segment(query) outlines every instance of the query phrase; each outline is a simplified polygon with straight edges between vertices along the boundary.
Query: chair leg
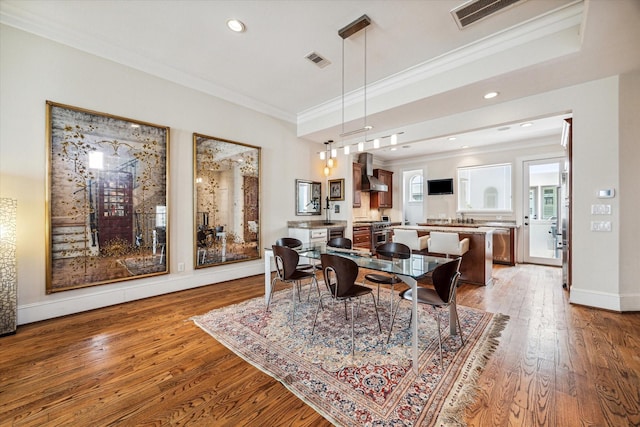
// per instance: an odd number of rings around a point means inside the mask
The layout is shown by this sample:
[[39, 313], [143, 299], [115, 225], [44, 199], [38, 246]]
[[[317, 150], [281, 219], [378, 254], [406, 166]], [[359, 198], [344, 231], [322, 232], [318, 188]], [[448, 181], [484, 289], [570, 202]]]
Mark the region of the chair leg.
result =
[[[351, 320], [351, 341], [352, 355], [353, 357], [355, 353], [354, 336], [354, 302], [352, 299], [351, 304], [351, 315], [352, 313]], [[346, 304], [346, 299], [345, 302]]]
[[458, 325], [458, 330], [461, 341], [461, 344], [464, 346], [463, 334], [457, 311], [457, 306], [455, 312], [457, 327]]
[[317, 316], [320, 309], [321, 303], [321, 298], [320, 296], [319, 301], [316, 310], [315, 314], [314, 319], [312, 330], [312, 334], [310, 335], [313, 335], [315, 330], [316, 320], [317, 322]]
[[376, 314], [377, 319], [379, 327], [380, 334], [382, 332], [380, 319], [379, 316], [375, 299], [373, 296], [372, 292], [371, 295], [373, 300], [374, 306], [374, 307]]
[[435, 313], [436, 320], [437, 326], [437, 330], [439, 343], [440, 359], [440, 366], [442, 370], [443, 368], [443, 360], [442, 345], [442, 341], [440, 329], [440, 317], [438, 312], [436, 308]]
[[[312, 286], [314, 282], [315, 283], [319, 299], [319, 303], [320, 303], [322, 309], [324, 310], [324, 308], [322, 304], [321, 293], [320, 289], [319, 288], [319, 284], [314, 274], [314, 277], [312, 279], [312, 284], [309, 286]], [[309, 293], [311, 292], [311, 288], [309, 292]]]
[[277, 281], [277, 277], [272, 280], [270, 294], [267, 302], [267, 306], [266, 311], [268, 312], [269, 310], [270, 302], [272, 298], [274, 292], [275, 286], [275, 282]]
[[[399, 301], [396, 303], [396, 307], [394, 311], [392, 312], [392, 316], [389, 330], [387, 340], [387, 344], [388, 344], [390, 340], [390, 336], [392, 331], [396, 315], [401, 301]], [[408, 323], [411, 324], [411, 322]]]

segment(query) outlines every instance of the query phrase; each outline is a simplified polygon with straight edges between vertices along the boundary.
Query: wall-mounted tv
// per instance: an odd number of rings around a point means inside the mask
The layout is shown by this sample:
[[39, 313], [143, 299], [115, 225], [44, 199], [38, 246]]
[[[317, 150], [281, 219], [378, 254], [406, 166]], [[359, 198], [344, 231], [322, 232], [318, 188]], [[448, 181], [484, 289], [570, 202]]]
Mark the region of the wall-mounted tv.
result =
[[453, 188], [453, 178], [445, 179], [427, 180], [427, 187], [428, 195], [439, 195], [452, 194], [454, 193]]

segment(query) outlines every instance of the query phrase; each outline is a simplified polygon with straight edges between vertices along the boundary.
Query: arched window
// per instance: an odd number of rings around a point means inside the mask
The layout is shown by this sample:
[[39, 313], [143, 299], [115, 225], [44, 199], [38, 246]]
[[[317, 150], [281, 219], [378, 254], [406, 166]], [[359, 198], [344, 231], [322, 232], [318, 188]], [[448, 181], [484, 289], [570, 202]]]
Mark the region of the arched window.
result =
[[410, 180], [409, 185], [410, 197], [410, 201], [414, 202], [418, 202], [423, 200], [423, 179], [422, 175], [414, 175]]

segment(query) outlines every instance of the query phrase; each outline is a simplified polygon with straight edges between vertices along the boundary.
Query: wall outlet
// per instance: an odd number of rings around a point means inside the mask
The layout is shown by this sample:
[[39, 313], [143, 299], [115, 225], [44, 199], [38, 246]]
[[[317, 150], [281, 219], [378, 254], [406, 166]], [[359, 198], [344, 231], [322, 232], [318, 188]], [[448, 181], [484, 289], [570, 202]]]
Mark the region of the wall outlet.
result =
[[177, 267], [179, 272], [183, 272], [185, 269], [185, 265], [182, 261], [181, 263], [178, 263]]

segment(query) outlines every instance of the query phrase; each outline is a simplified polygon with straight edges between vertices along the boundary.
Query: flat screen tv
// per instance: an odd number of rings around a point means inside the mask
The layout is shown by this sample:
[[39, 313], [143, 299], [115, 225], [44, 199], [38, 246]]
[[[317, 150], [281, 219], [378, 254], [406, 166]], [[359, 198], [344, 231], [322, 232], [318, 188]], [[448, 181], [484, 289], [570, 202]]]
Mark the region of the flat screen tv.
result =
[[445, 179], [428, 180], [427, 185], [428, 195], [439, 195], [452, 194], [454, 193], [453, 188], [453, 178]]

